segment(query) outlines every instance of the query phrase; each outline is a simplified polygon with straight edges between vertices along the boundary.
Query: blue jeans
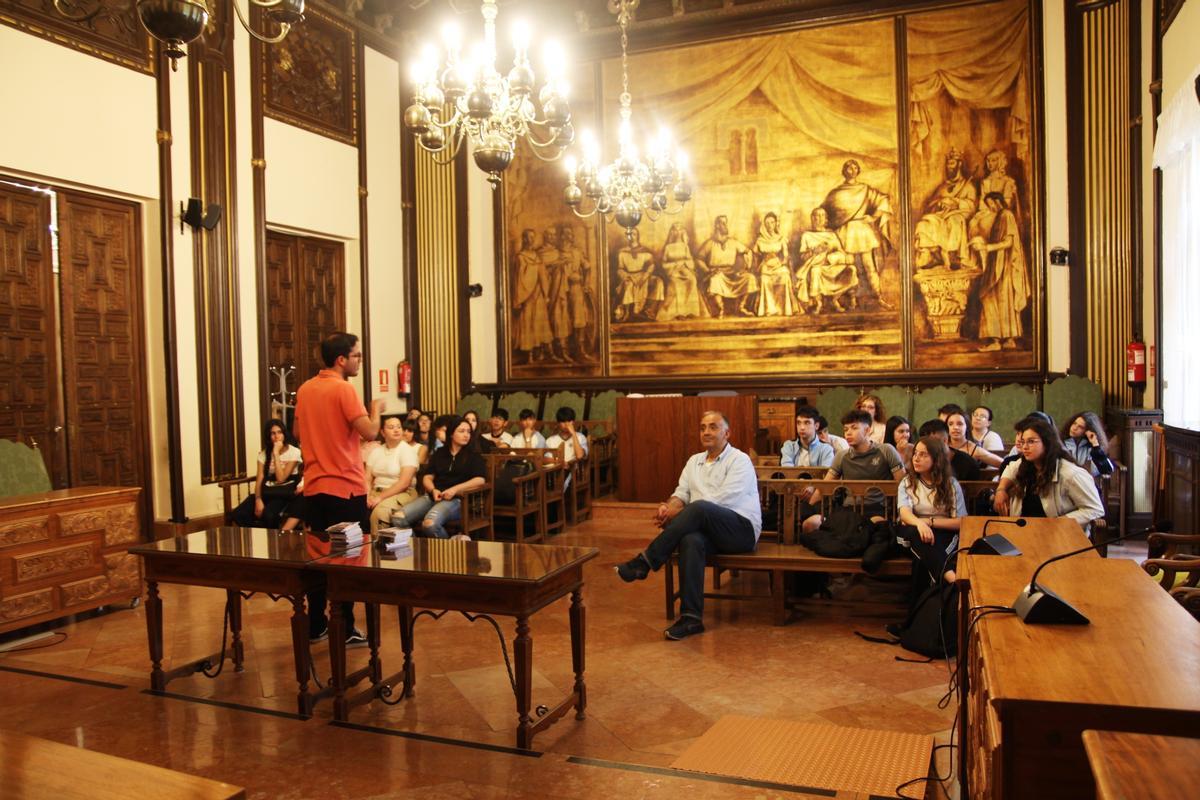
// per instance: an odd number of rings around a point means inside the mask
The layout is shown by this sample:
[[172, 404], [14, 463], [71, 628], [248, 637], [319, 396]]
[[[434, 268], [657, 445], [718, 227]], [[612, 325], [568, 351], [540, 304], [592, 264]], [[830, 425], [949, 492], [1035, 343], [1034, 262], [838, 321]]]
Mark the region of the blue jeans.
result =
[[[434, 502], [429, 495], [423, 495], [404, 506], [404, 515], [403, 526], [413, 528], [415, 535], [446, 539], [448, 535], [444, 524], [461, 519], [461, 502], [458, 498]], [[418, 528], [417, 522], [422, 522]]]
[[697, 501], [687, 505], [663, 529], [645, 550], [645, 556], [653, 569], [658, 570], [677, 548], [679, 552], [681, 615], [702, 619], [704, 596], [704, 574], [708, 555], [740, 553], [754, 551], [757, 543], [751, 522], [734, 511], [709, 501]]

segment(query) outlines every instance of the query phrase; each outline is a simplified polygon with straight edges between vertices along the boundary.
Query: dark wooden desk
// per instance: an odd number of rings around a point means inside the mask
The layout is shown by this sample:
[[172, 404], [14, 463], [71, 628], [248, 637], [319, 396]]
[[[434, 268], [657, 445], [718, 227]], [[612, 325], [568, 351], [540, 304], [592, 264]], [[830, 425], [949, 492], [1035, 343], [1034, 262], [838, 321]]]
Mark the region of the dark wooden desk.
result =
[[296, 678], [298, 685], [297, 704], [300, 715], [309, 716], [317, 699], [331, 694], [330, 688], [314, 693], [308, 691], [311, 658], [308, 637], [308, 618], [305, 603], [305, 593], [320, 586], [324, 574], [306, 568], [307, 564], [331, 554], [330, 546], [315, 537], [296, 532], [230, 527], [221, 527], [131, 548], [129, 552], [142, 557], [147, 588], [146, 616], [151, 662], [151, 688], [161, 692], [172, 679], [220, 665], [224, 652], [164, 671], [162, 667], [163, 646], [162, 605], [158, 590], [159, 582], [226, 589], [233, 665], [238, 672], [243, 668], [244, 650], [242, 641], [241, 591], [264, 593], [273, 599], [286, 598], [292, 605], [291, 629]]
[[151, 797], [161, 800], [242, 800], [246, 792], [240, 787], [160, 767], [8, 731], [0, 731], [0, 795], [7, 800], [134, 800]]
[[[414, 607], [453, 610], [475, 615], [499, 615], [516, 617], [514, 689], [518, 709], [517, 747], [529, 749], [534, 736], [574, 707], [577, 719], [583, 718], [587, 701], [584, 679], [585, 612], [582, 600], [583, 565], [599, 553], [595, 548], [570, 547], [496, 542], [464, 542], [414, 537], [411, 547], [392, 556], [370, 546], [357, 557], [329, 557], [311, 565], [324, 573], [330, 602], [362, 602], [368, 604], [368, 637], [371, 648], [370, 687], [352, 698], [345, 695], [353, 680], [346, 673], [343, 622], [338, 614], [331, 615], [330, 648], [335, 719], [347, 722], [350, 707], [390, 695], [397, 679], [402, 683], [401, 698], [414, 696], [415, 670], [412, 659]], [[569, 612], [575, 680], [572, 694], [535, 721], [530, 718], [533, 644], [529, 626], [530, 615], [568, 594], [572, 597]], [[402, 672], [384, 680], [378, 663], [378, 605], [397, 605], [404, 661]]]
[[[976, 798], [1092, 798], [1095, 790], [1081, 738], [1084, 729], [1095, 728], [1180, 735], [1200, 729], [1200, 626], [1131, 560], [1097, 558], [1089, 552], [1047, 567], [1038, 580], [1071, 602], [1092, 620], [1088, 626], [1026, 625], [1012, 614], [995, 614], [983, 619], [959, 640], [959, 670], [963, 705], [962, 796]], [[1031, 520], [1023, 530], [1008, 525], [1005, 534], [1025, 552], [1022, 557], [960, 556], [959, 576], [964, 576], [965, 609], [986, 605], [1010, 606], [1044, 558], [1086, 545], [1082, 532], [1070, 520]], [[971, 519], [964, 522], [963, 545], [976, 538], [984, 520]]]
[[1107, 731], [1088, 730], [1083, 732], [1083, 742], [1096, 783], [1097, 800], [1174, 800], [1200, 792], [1200, 739]]

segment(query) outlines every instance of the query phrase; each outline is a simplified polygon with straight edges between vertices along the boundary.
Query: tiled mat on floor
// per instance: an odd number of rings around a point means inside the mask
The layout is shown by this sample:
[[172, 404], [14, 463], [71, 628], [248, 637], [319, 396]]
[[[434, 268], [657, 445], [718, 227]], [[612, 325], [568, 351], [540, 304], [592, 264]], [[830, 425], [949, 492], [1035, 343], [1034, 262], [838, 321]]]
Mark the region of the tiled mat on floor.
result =
[[[900, 783], [928, 774], [934, 743], [933, 736], [741, 716], [729, 715], [721, 718], [670, 766], [678, 769], [800, 786], [892, 796]], [[917, 796], [924, 790], [920, 788], [908, 794]]]

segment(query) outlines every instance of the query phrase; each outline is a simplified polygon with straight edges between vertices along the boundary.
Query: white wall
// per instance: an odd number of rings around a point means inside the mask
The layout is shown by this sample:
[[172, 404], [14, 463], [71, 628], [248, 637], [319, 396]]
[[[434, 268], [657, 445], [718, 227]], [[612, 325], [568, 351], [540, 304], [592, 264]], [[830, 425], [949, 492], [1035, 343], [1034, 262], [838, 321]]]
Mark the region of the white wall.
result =
[[1162, 57], [1163, 99], [1165, 103], [1192, 74], [1200, 59], [1200, 0], [1186, 0], [1164, 37]]
[[403, 403], [398, 397], [396, 366], [405, 356], [405, 300], [412, 292], [406, 282], [403, 267], [403, 218], [401, 180], [401, 93], [400, 68], [395, 60], [370, 48], [365, 48], [364, 101], [367, 153], [368, 195], [367, 200], [370, 328], [365, 345], [369, 350], [373, 374], [366, 379], [375, 383], [372, 392], [378, 397], [378, 373], [382, 368], [389, 371], [386, 412], [402, 411]]

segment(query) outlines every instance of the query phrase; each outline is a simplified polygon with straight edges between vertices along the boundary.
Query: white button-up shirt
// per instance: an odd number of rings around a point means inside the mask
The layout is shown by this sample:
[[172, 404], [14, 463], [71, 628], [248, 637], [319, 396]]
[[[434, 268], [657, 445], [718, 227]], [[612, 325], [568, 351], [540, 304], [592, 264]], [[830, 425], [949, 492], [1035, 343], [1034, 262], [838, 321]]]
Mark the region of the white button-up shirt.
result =
[[728, 444], [714, 461], [709, 461], [707, 451], [696, 454], [689, 458], [681, 473], [678, 485], [673, 494], [685, 504], [705, 500], [729, 509], [748, 520], [752, 525], [756, 541], [762, 530], [761, 511], [756, 474], [751, 460], [747, 454]]

